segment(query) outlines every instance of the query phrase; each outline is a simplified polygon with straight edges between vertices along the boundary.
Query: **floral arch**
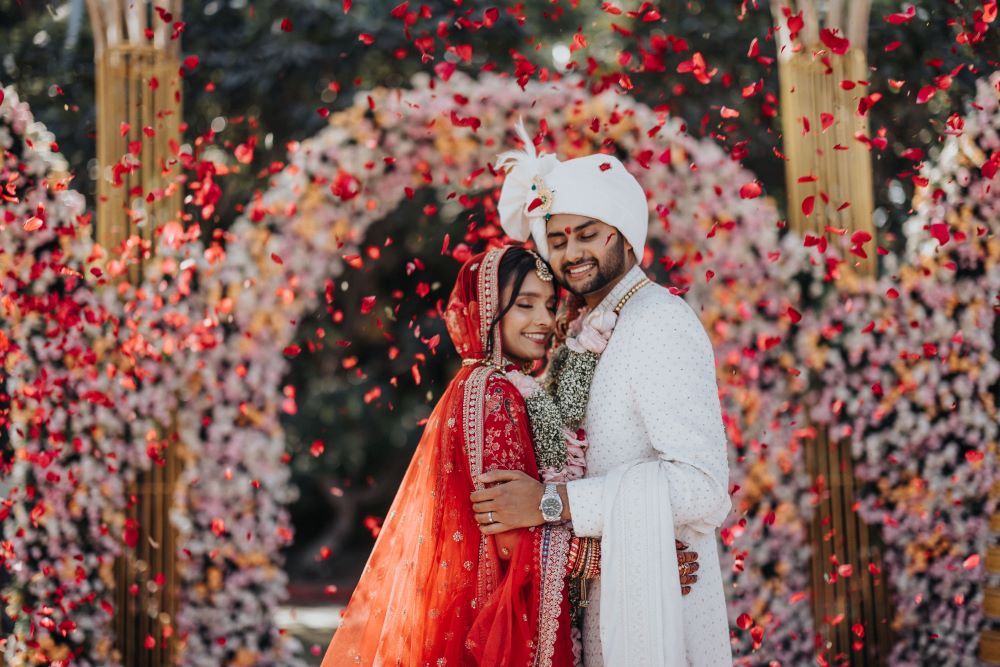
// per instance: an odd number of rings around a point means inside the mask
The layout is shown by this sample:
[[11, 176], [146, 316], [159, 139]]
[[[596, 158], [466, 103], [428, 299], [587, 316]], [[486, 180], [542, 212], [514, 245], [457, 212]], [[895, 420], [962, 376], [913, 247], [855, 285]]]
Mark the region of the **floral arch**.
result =
[[[996, 442], [985, 396], [998, 376], [990, 341], [970, 329], [992, 323], [992, 312], [979, 301], [965, 308], [972, 320], [951, 355], [976, 354], [983, 371], [971, 381], [953, 377], [966, 416], [980, 429], [965, 445], [926, 440], [899, 442], [879, 424], [893, 408], [860, 401], [845, 412], [824, 409], [875, 373], [917, 411], [927, 406], [898, 377], [905, 371], [865, 354], [864, 312], [888, 326], [909, 309], [957, 299], [960, 285], [918, 270], [901, 296], [887, 301], [883, 284], [860, 293], [858, 304], [821, 290], [824, 256], [782, 229], [771, 202], [739, 195], [753, 177], [713, 143], [688, 137], [679, 121], [610, 91], [594, 94], [573, 78], [518, 87], [506, 78], [486, 73], [477, 80], [456, 73], [446, 81], [416, 78], [410, 90], [373, 90], [330, 119], [329, 128], [292, 149], [288, 165], [221, 240], [207, 243], [178, 225], [165, 227], [142, 286], [112, 288], [89, 270], [108, 266], [108, 251], [90, 243], [81, 201], [67, 193], [62, 208], [50, 203], [41, 229], [9, 224], [3, 229], [4, 248], [17, 250], [15, 293], [40, 295], [57, 283], [76, 317], [69, 328], [78, 348], [126, 350], [132, 375], [107, 377], [96, 358], [66, 365], [66, 345], [54, 353], [39, 334], [53, 325], [53, 309], [24, 297], [21, 322], [10, 334], [24, 378], [54, 367], [78, 390], [69, 402], [27, 383], [13, 391], [24, 413], [71, 420], [72, 446], [50, 447], [54, 439], [21, 437], [20, 479], [41, 481], [54, 471], [62, 482], [37, 485], [34, 498], [19, 490], [24, 509], [5, 518], [5, 535], [21, 588], [35, 601], [51, 601], [71, 584], [81, 591], [74, 606], [49, 609], [34, 639], [22, 631], [6, 644], [9, 657], [39, 638], [51, 653], [66, 643], [82, 652], [80, 664], [109, 664], [110, 647], [93, 640], [108, 636], [108, 565], [128, 541], [129, 528], [120, 520], [125, 480], [156, 460], [156, 424], [175, 418], [187, 459], [172, 520], [179, 532], [180, 599], [176, 627], [186, 643], [185, 664], [296, 664], [296, 648], [273, 623], [286, 583], [276, 554], [292, 538], [285, 506], [292, 498], [278, 416], [291, 400], [280, 387], [297, 321], [324, 298], [324, 281], [362, 259], [365, 230], [419, 188], [434, 188], [444, 216], [477, 202], [487, 211], [486, 225], [452, 241], [455, 258], [490, 235], [498, 178], [488, 165], [510, 143], [513, 120], [523, 114], [529, 127], [544, 128], [541, 147], [565, 158], [603, 148], [617, 152], [651, 195], [651, 255], [645, 259], [691, 300], [714, 338], [727, 428], [733, 445], [731, 467], [736, 511], [722, 533], [734, 639], [741, 662], [812, 660], [815, 650], [809, 603], [809, 551], [806, 533], [812, 483], [802, 465], [807, 405], [815, 422], [841, 428], [850, 419], [858, 464], [874, 482], [862, 500], [863, 511], [885, 525], [899, 597], [913, 593], [911, 543], [937, 530], [925, 520], [910, 521], [914, 508], [899, 494], [915, 478], [885, 456], [932, 450], [970, 499], [984, 504], [947, 534], [951, 550], [917, 579], [930, 595], [954, 589], [964, 598], [945, 633], [950, 656], [982, 623], [963, 603], [981, 596], [982, 567], [965, 565], [985, 540], [986, 500], [994, 464], [966, 454]], [[0, 110], [0, 139], [29, 153], [45, 143], [10, 90]], [[919, 606], [904, 612], [898, 657], [904, 660], [927, 643], [926, 612]], [[32, 169], [35, 197], [51, 197], [55, 158], [46, 154]], [[997, 281], [994, 235], [975, 253], [977, 280]], [[937, 491], [920, 495], [921, 511], [947, 511], [953, 497]], [[33, 199], [2, 205], [9, 222], [30, 217]], [[844, 330], [842, 339], [819, 336], [829, 324]], [[955, 562], [968, 577], [963, 584], [948, 577]], [[962, 203], [936, 197], [936, 204], [957, 207]], [[43, 238], [54, 247], [37, 252]]]

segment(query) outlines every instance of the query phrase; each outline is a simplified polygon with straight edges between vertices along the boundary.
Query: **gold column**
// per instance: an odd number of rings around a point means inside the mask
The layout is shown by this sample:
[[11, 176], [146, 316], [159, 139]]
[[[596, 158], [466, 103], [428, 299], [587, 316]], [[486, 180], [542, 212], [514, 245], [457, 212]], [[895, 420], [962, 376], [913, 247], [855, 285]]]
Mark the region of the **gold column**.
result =
[[[780, 103], [786, 165], [789, 224], [797, 233], [836, 239], [827, 227], [846, 230], [847, 235], [866, 230], [874, 239], [871, 153], [856, 136], [868, 137], [867, 115], [858, 114], [859, 102], [869, 91], [865, 47], [869, 7], [866, 1], [847, 0], [845, 22], [843, 0], [831, 0], [825, 4], [825, 28], [836, 28], [852, 45], [842, 56], [834, 53], [820, 41], [819, 10], [811, 0], [792, 3], [792, 14], [802, 13], [803, 28], [796, 40], [790, 40], [781, 0], [772, 0], [772, 11], [779, 28], [779, 53]], [[823, 490], [810, 527], [812, 550], [812, 602], [815, 630], [825, 638], [827, 659], [838, 664], [884, 665], [892, 648], [890, 598], [883, 570], [879, 530], [862, 522], [853, 508], [859, 483], [854, 474], [850, 442], [833, 440], [826, 429], [820, 428], [813, 446], [806, 448], [806, 467]], [[875, 278], [878, 268], [873, 242], [866, 245], [867, 260], [849, 255], [851, 266], [842, 268], [848, 282]], [[813, 197], [813, 211], [807, 215], [802, 204], [807, 197]], [[852, 630], [857, 624], [865, 630], [862, 638]], [[850, 577], [837, 569], [850, 564]], [[870, 574], [869, 564], [875, 565], [879, 574]]]
[[[138, 284], [143, 280], [143, 261], [152, 249], [156, 228], [171, 220], [179, 220], [182, 201], [177, 175], [180, 170], [171, 144], [179, 145], [182, 104], [178, 39], [172, 39], [172, 23], [180, 20], [180, 0], [157, 1], [156, 5], [170, 13], [169, 21], [146, 0], [87, 0], [95, 42], [97, 121], [97, 157], [99, 165], [96, 237], [112, 264], [126, 248], [127, 261], [112, 278]], [[176, 536], [169, 520], [175, 485], [180, 473], [180, 447], [173, 424], [164, 424], [153, 433], [133, 433], [133, 439], [158, 459], [128, 487], [130, 500], [124, 519], [137, 527], [138, 538], [134, 550], [125, 546], [122, 557], [115, 562], [115, 648], [121, 663], [130, 667], [151, 667], [177, 664], [179, 653], [174, 625], [177, 583]], [[124, 365], [128, 361], [118, 356], [114, 362]]]

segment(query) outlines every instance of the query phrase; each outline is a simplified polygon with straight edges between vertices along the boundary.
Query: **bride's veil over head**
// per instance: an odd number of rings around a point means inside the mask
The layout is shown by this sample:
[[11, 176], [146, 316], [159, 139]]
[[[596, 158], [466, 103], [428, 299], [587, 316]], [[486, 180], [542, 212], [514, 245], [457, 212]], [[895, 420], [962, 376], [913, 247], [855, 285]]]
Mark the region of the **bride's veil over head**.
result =
[[[482, 443], [483, 403], [486, 380], [503, 358], [498, 327], [492, 327], [493, 345], [486, 345], [499, 305], [498, 265], [508, 248], [494, 248], [470, 258], [461, 269], [444, 315], [448, 331], [464, 363], [435, 406], [400, 488], [387, 515], [366, 568], [324, 658], [323, 667], [346, 665], [423, 665], [425, 660], [445, 660], [437, 664], [457, 665], [467, 663], [465, 642], [477, 611], [498, 585], [500, 567], [493, 545], [479, 533], [468, 495], [480, 485], [472, 483], [482, 466]], [[468, 456], [469, 466], [461, 466]]]

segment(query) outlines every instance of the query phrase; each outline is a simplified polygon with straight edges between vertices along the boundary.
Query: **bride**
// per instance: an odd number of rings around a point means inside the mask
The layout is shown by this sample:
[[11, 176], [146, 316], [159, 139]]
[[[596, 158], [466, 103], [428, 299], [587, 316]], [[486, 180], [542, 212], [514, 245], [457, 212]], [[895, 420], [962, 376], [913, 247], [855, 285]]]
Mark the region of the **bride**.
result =
[[461, 269], [444, 315], [449, 333], [464, 363], [434, 408], [360, 580], [322, 662], [322, 667], [346, 665], [459, 666], [463, 665], [562, 666], [575, 664], [567, 589], [568, 572], [577, 569], [569, 554], [582, 552], [566, 525], [548, 525], [491, 536], [481, 535], [469, 499], [470, 492], [483, 488], [477, 476], [492, 469], [520, 470], [535, 477], [539, 474], [525, 400], [506, 373], [530, 380], [516, 371], [543, 359], [555, 327], [556, 292], [548, 267], [535, 253], [518, 246], [506, 246], [475, 255]]

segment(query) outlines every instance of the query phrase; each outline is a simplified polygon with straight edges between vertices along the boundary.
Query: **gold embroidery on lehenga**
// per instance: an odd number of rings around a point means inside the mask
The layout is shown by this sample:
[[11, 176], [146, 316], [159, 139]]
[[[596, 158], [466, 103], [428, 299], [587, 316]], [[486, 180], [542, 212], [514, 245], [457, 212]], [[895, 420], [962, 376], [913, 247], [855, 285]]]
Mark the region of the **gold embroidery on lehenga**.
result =
[[539, 536], [540, 566], [542, 577], [540, 595], [538, 649], [533, 663], [535, 667], [550, 667], [553, 655], [563, 600], [565, 580], [564, 576], [569, 552], [570, 534], [563, 526], [544, 526]]

